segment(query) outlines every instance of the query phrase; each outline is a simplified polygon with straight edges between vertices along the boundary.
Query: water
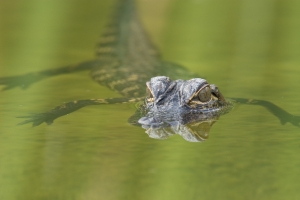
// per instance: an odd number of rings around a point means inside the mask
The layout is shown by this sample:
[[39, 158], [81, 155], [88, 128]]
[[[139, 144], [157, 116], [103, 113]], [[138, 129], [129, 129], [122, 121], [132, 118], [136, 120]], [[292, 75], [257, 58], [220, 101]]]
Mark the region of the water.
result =
[[[176, 134], [165, 141], [150, 139], [143, 129], [129, 125], [126, 120], [135, 112], [135, 105], [125, 104], [88, 107], [56, 120], [52, 126], [43, 125], [33, 128], [28, 125], [16, 126], [21, 120], [15, 117], [29, 113], [45, 111], [59, 104], [76, 99], [119, 97], [119, 95], [91, 81], [86, 71], [74, 74], [55, 77], [41, 81], [25, 90], [17, 88], [1, 92], [0, 105], [0, 199], [217, 199], [299, 199], [300, 195], [299, 177], [300, 129], [290, 124], [281, 125], [278, 119], [262, 107], [256, 106], [240, 105], [213, 125], [208, 140], [202, 143], [189, 143]], [[300, 39], [298, 35], [300, 27], [300, 6], [298, 1], [205, 1], [195, 0], [181, 1], [169, 0], [159, 1], [139, 0], [139, 6], [143, 21], [153, 41], [160, 49], [164, 59], [182, 64], [210, 82], [217, 84], [226, 97], [237, 97], [269, 100], [293, 114], [300, 115], [299, 103]], [[42, 2], [35, 0], [1, 2], [0, 72], [2, 76], [16, 75], [70, 64], [93, 58], [93, 48], [113, 8], [113, 2], [100, 2], [60, 1]]]

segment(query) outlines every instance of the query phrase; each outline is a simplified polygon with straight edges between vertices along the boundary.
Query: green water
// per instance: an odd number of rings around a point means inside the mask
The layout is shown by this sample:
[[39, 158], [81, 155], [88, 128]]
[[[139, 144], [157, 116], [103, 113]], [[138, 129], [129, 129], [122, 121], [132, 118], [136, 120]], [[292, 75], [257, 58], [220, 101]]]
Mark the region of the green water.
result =
[[[150, 139], [143, 129], [129, 125], [126, 120], [135, 112], [135, 105], [126, 104], [88, 107], [56, 120], [52, 126], [43, 125], [33, 128], [29, 125], [17, 126], [20, 121], [16, 116], [45, 111], [65, 102], [77, 99], [119, 97], [119, 95], [92, 81], [86, 72], [54, 77], [41, 81], [25, 90], [14, 88], [0, 93], [0, 199], [6, 200], [17, 199], [141, 199], [145, 200], [186, 199], [286, 199], [300, 199], [300, 128], [289, 124], [281, 125], [278, 119], [262, 107], [242, 105], [236, 108], [213, 125], [208, 140], [202, 143], [189, 143], [178, 135], [173, 136], [166, 140]], [[300, 1], [253, 0], [249, 1], [223, 0], [139, 0], [138, 4], [142, 19], [153, 41], [159, 48], [164, 59], [178, 63], [218, 86], [226, 97], [254, 98], [268, 100], [296, 115], [300, 115], [299, 100], [300, 56]], [[113, 1], [92, 1], [56, 0], [48, 1], [30, 0], [0, 1], [0, 76], [12, 76], [66, 65], [92, 59], [94, 54], [94, 46], [113, 9]]]

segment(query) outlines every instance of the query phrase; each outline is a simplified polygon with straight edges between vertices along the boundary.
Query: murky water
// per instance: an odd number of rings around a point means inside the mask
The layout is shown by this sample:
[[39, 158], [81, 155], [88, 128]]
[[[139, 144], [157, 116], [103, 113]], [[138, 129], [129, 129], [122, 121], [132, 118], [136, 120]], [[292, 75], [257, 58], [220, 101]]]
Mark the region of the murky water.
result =
[[[173, 136], [166, 140], [150, 139], [143, 129], [129, 125], [126, 120], [135, 112], [135, 104], [125, 104], [88, 107], [56, 120], [52, 126], [43, 125], [33, 128], [29, 125], [16, 126], [21, 120], [15, 117], [29, 113], [46, 111], [61, 103], [77, 99], [119, 97], [119, 95], [92, 81], [86, 71], [74, 74], [54, 77], [41, 81], [25, 90], [17, 88], [1, 92], [0, 107], [0, 199], [178, 199], [300, 199], [300, 187], [300, 128], [289, 124], [281, 125], [279, 120], [262, 107], [256, 106], [240, 105], [213, 125], [208, 140], [202, 143], [189, 143], [178, 135]], [[300, 40], [300, 6], [298, 1], [265, 1], [177, 0], [139, 0], [138, 3], [142, 19], [153, 41], [159, 48], [164, 59], [182, 64], [210, 82], [217, 84], [226, 97], [236, 97], [260, 99], [271, 101], [291, 113], [299, 116]], [[27, 0], [25, 1], [2, 1], [0, 7], [0, 70], [1, 76], [12, 76], [66, 65], [92, 59], [96, 42], [113, 8], [113, 2], [103, 1], [49, 1]]]

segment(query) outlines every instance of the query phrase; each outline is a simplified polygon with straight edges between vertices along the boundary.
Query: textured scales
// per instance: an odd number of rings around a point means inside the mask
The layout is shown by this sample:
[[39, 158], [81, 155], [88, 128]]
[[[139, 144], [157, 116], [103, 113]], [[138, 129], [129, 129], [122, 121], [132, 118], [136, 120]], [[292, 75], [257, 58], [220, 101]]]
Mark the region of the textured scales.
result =
[[96, 53], [98, 59], [104, 63], [101, 66], [94, 68], [91, 73], [92, 78], [99, 83], [106, 86], [111, 89], [116, 91], [127, 97], [140, 97], [144, 95], [145, 91], [145, 82], [150, 78], [158, 75], [162, 66], [158, 53], [148, 38], [138, 18], [133, 0], [120, 1], [112, 20], [106, 28], [97, 46]]

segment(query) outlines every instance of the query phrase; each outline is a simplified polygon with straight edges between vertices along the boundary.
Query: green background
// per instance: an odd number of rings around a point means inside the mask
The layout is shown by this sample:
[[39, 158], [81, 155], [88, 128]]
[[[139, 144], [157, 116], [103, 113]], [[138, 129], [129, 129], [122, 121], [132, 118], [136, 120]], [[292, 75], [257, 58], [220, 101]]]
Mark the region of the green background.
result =
[[[42, 112], [68, 101], [78, 99], [119, 97], [120, 95], [92, 81], [86, 71], [68, 75], [54, 77], [41, 81], [25, 90], [15, 88], [0, 93], [0, 199], [6, 200], [17, 199], [141, 199], [145, 200], [218, 199], [284, 199], [295, 200], [300, 198], [300, 129], [290, 124], [281, 125], [278, 119], [262, 107], [254, 106], [238, 106], [228, 114], [221, 117], [211, 130], [209, 139], [202, 143], [188, 143], [178, 135], [173, 136], [166, 140], [156, 140], [149, 138], [142, 128], [130, 126], [126, 121], [135, 111], [135, 104], [95, 106], [88, 107], [56, 120], [51, 126], [43, 125], [33, 128], [29, 125], [17, 126], [20, 121], [16, 116]], [[137, 4], [141, 18], [152, 40], [160, 50], [162, 57], [166, 60], [181, 64], [201, 77], [217, 85], [225, 96], [268, 100], [296, 115], [300, 115], [299, 103], [300, 53], [300, 1], [294, 0], [184, 0], [138, 0]], [[31, 0], [0, 1], [0, 76], [13, 76], [73, 64], [94, 58], [94, 48], [99, 36], [112, 13], [115, 1], [105, 1], [53, 0], [49, 1]]]

